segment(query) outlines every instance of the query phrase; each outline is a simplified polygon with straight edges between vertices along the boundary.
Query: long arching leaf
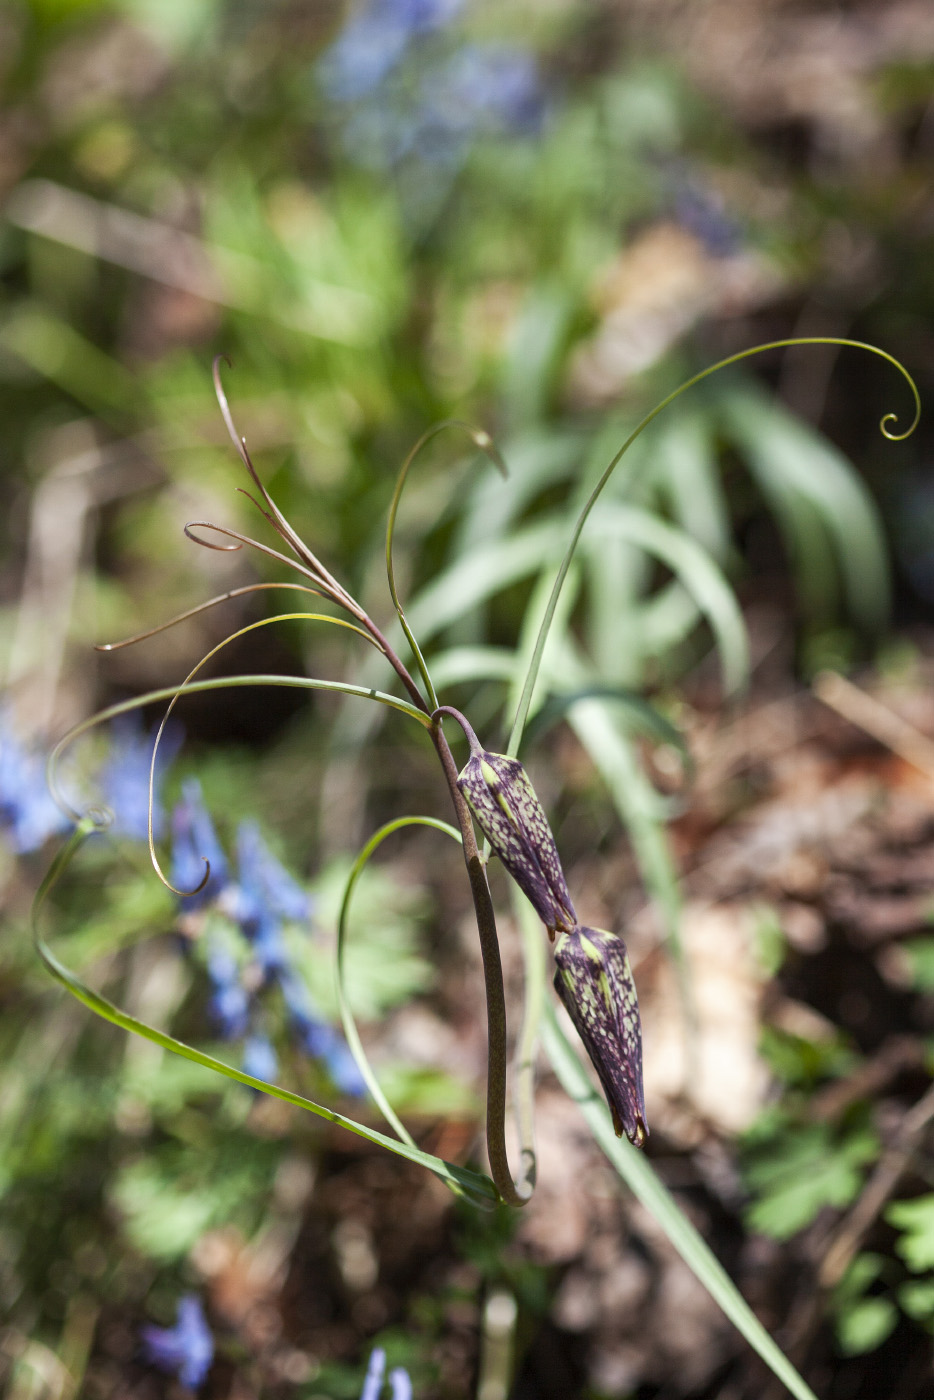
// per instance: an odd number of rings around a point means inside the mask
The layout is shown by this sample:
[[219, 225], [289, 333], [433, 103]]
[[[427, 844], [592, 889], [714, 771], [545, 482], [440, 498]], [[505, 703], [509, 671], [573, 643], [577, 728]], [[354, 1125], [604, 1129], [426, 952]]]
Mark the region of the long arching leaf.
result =
[[153, 1027], [124, 1011], [86, 985], [52, 952], [40, 934], [40, 919], [45, 903], [85, 840], [99, 828], [93, 818], [85, 817], [78, 824], [73, 834], [56, 856], [33, 901], [31, 917], [35, 949], [46, 968], [72, 995], [94, 1013], [122, 1029], [136, 1034], [167, 1050], [228, 1078], [312, 1113], [431, 1171], [454, 1188], [491, 1204], [497, 1201], [498, 1195], [491, 1181], [485, 1176], [424, 1152], [408, 1142], [401, 1142], [289, 1090], [249, 1075]]

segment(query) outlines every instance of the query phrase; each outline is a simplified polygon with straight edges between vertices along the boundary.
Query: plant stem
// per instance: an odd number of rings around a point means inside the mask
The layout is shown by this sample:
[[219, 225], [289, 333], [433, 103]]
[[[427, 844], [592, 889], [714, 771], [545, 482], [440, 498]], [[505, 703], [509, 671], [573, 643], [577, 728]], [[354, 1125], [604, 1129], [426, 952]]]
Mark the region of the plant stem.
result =
[[463, 714], [453, 706], [441, 705], [432, 714], [433, 721], [439, 716], [448, 715], [452, 717], [460, 727], [468, 741], [472, 754], [483, 753], [483, 747], [469, 722]]
[[[531, 1198], [532, 1183], [524, 1178], [517, 1188], [510, 1170], [505, 1140], [507, 1068], [508, 1063], [505, 994], [495, 915], [484, 863], [481, 858], [468, 805], [457, 784], [457, 768], [441, 725], [439, 712], [429, 731], [445, 775], [463, 841], [463, 852], [473, 900], [481, 948], [488, 1022], [488, 1059], [486, 1124], [487, 1148], [492, 1178], [504, 1201], [512, 1206], [522, 1206]], [[377, 642], [416, 705], [427, 713], [428, 708], [415, 681], [376, 623], [364, 613], [359, 619]], [[450, 712], [473, 738], [472, 744], [479, 743], [463, 716], [447, 707], [441, 708]]]
[[361, 623], [375, 640], [407, 690], [415, 705], [425, 713], [430, 715], [430, 709], [412, 676], [377, 624], [365, 613], [361, 610], [359, 616]]
[[505, 1139], [507, 1060], [506, 1010], [501, 958], [496, 928], [495, 915], [484, 864], [480, 856], [468, 805], [457, 785], [457, 768], [439, 721], [429, 731], [443, 767], [463, 840], [463, 851], [474, 904], [480, 941], [486, 995], [488, 1026], [487, 1145], [492, 1179], [504, 1201], [513, 1206], [524, 1206], [531, 1197], [531, 1184], [524, 1181], [516, 1187], [509, 1166]]

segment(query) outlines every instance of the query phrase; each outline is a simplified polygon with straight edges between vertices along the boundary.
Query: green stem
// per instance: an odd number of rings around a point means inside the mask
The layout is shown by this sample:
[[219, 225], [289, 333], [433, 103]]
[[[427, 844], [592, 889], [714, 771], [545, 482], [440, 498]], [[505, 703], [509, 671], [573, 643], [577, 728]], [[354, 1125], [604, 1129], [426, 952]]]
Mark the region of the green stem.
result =
[[525, 981], [525, 998], [522, 1023], [515, 1059], [515, 1080], [516, 1114], [519, 1138], [523, 1179], [534, 1187], [537, 1174], [537, 1164], [534, 1135], [535, 1063], [545, 1002], [546, 968], [545, 948], [540, 922], [526, 900], [519, 897], [517, 892], [513, 905], [521, 933]]
[[484, 976], [488, 1026], [487, 1146], [492, 1178], [504, 1201], [513, 1206], [525, 1206], [532, 1195], [532, 1183], [524, 1178], [515, 1184], [509, 1165], [505, 1137], [507, 1072], [508, 1060], [506, 1010], [501, 958], [494, 911], [484, 863], [480, 857], [469, 808], [457, 785], [457, 768], [439, 721], [435, 722], [430, 732], [444, 770], [462, 836], [464, 857], [476, 914]]
[[374, 1101], [401, 1141], [415, 1145], [413, 1139], [386, 1098], [366, 1055], [345, 991], [344, 972], [344, 955], [351, 900], [357, 884], [370, 857], [384, 840], [394, 832], [413, 825], [427, 826], [447, 833], [460, 843], [461, 833], [447, 823], [431, 817], [407, 816], [388, 822], [373, 835], [357, 856], [348, 878], [339, 912], [336, 953], [336, 983], [339, 1009], [346, 1039]]
[[402, 493], [411, 465], [422, 449], [436, 436], [450, 428], [460, 428], [467, 432], [476, 447], [485, 453], [505, 476], [507, 472], [503, 460], [488, 433], [459, 419], [445, 419], [431, 426], [418, 440], [409, 452], [398, 474], [388, 514], [386, 540], [386, 562], [389, 591], [402, 628], [411, 648], [424, 683], [432, 710], [437, 709], [438, 701], [428, 669], [419, 645], [410, 627], [399, 599], [394, 578], [393, 547], [395, 524]]

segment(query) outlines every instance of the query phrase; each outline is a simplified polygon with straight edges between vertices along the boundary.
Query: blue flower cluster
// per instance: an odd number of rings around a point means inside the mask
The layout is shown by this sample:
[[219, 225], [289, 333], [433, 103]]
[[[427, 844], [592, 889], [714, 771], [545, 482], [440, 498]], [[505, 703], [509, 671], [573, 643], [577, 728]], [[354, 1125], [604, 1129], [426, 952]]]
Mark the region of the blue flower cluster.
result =
[[677, 223], [694, 235], [703, 245], [709, 255], [716, 258], [728, 258], [741, 251], [743, 240], [742, 228], [728, 211], [724, 200], [699, 171], [693, 171], [683, 163], [671, 163], [663, 173], [668, 190], [668, 200], [671, 213]]
[[254, 821], [242, 821], [237, 834], [236, 873], [232, 870], [219, 841], [196, 780], [188, 780], [173, 814], [171, 880], [176, 889], [196, 892], [183, 901], [185, 914], [211, 909], [219, 917], [204, 924], [205, 960], [211, 987], [209, 1015], [223, 1039], [244, 1041], [241, 1065], [245, 1072], [267, 1082], [274, 1080], [278, 1066], [274, 1048], [263, 1026], [262, 991], [278, 987], [293, 1035], [303, 1052], [325, 1064], [335, 1087], [345, 1094], [362, 1095], [366, 1087], [345, 1040], [319, 1013], [303, 978], [291, 962], [284, 933], [287, 924], [304, 922], [312, 911], [309, 896], [269, 851]]
[[[385, 1351], [381, 1348], [375, 1348], [371, 1354], [360, 1400], [378, 1400], [382, 1393], [386, 1359]], [[391, 1400], [412, 1400], [413, 1393], [411, 1380], [407, 1372], [400, 1366], [391, 1371], [388, 1378], [391, 1392]]]
[[[286, 924], [306, 921], [312, 909], [309, 895], [270, 853], [255, 822], [243, 821], [238, 829], [235, 876], [204, 804], [199, 783], [189, 779], [171, 817], [172, 852], [170, 879], [176, 890], [195, 891], [181, 904], [185, 916], [211, 910], [219, 917], [204, 923], [205, 960], [211, 991], [208, 1013], [222, 1038], [243, 1041], [242, 1068], [253, 1077], [269, 1082], [277, 1076], [277, 1056], [263, 1025], [260, 993], [267, 987], [278, 987], [293, 1035], [303, 1053], [324, 1063], [337, 1090], [350, 1095], [363, 1095], [366, 1087], [344, 1038], [319, 1013], [301, 975], [290, 960], [284, 935]], [[21, 740], [8, 713], [0, 709], [0, 835], [17, 855], [35, 851], [70, 825], [67, 817], [55, 803], [47, 787], [44, 755]], [[154, 740], [133, 717], [121, 717], [112, 725], [110, 749], [95, 779], [101, 801], [113, 814], [112, 833], [132, 840], [148, 840], [149, 777]], [[179, 731], [165, 733], [154, 778], [153, 828], [158, 837], [165, 823], [159, 794], [167, 768], [182, 739]]]
[[[6, 842], [17, 855], [38, 851], [50, 837], [61, 834], [71, 823], [54, 801], [47, 785], [44, 754], [21, 739], [8, 711], [0, 711], [0, 829]], [[149, 777], [155, 736], [144, 734], [137, 718], [128, 715], [119, 717], [112, 726], [110, 749], [95, 779], [101, 804], [112, 813], [112, 834], [142, 841], [148, 840]], [[153, 819], [154, 833], [159, 836], [164, 822], [158, 794], [168, 766], [181, 741], [181, 731], [169, 730], [164, 737], [155, 774]]]
[[[111, 727], [111, 748], [98, 776], [104, 802], [114, 815], [112, 830], [115, 834], [142, 841], [148, 840], [150, 770], [156, 733], [145, 734], [137, 716], [127, 714], [116, 717]], [[153, 832], [156, 840], [163, 834], [164, 815], [160, 799], [161, 790], [168, 768], [181, 745], [183, 734], [181, 728], [169, 725], [163, 735], [156, 762], [153, 793]]]
[[322, 81], [327, 95], [338, 101], [355, 101], [372, 93], [400, 63], [417, 40], [441, 28], [451, 20], [461, 7], [462, 0], [368, 0], [350, 19], [326, 55], [322, 65]]
[[535, 58], [521, 47], [499, 43], [456, 44], [444, 32], [461, 8], [462, 0], [365, 0], [319, 63], [322, 89], [344, 116], [343, 143], [351, 159], [374, 168], [387, 168], [411, 160], [449, 169], [458, 167], [476, 136], [510, 131], [528, 135], [540, 129], [546, 104]]
[[55, 803], [47, 786], [44, 755], [24, 743], [18, 736], [11, 716], [6, 709], [0, 712], [0, 827], [7, 845], [18, 855], [39, 850], [50, 837], [65, 830], [69, 824], [68, 819]]
[[185, 1295], [178, 1301], [175, 1325], [169, 1329], [148, 1325], [141, 1332], [145, 1358], [152, 1364], [173, 1375], [185, 1386], [191, 1389], [199, 1389], [210, 1369], [214, 1355], [214, 1340], [206, 1321], [200, 1300], [194, 1295]]
[[[144, 1358], [150, 1363], [173, 1375], [185, 1386], [193, 1390], [200, 1388], [206, 1378], [214, 1359], [214, 1340], [206, 1320], [201, 1302], [197, 1296], [188, 1294], [179, 1299], [175, 1325], [167, 1329], [147, 1324], [141, 1330]], [[383, 1390], [387, 1353], [381, 1348], [375, 1348], [370, 1357], [360, 1400], [380, 1400]], [[412, 1400], [413, 1392], [411, 1380], [405, 1368], [396, 1367], [388, 1374], [391, 1400]]]

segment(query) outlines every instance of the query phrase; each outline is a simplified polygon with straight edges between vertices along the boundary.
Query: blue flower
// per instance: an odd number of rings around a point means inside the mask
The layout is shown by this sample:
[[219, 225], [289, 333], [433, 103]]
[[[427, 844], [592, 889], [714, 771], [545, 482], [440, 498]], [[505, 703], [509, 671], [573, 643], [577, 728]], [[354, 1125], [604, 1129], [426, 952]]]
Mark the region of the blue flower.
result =
[[337, 101], [353, 101], [368, 94], [382, 82], [403, 56], [408, 43], [408, 33], [391, 15], [364, 14], [351, 21], [322, 60], [320, 69], [323, 88], [328, 96]]
[[308, 894], [271, 853], [262, 838], [257, 824], [252, 821], [243, 821], [238, 829], [238, 918], [243, 924], [254, 918], [257, 922], [269, 915], [297, 921], [305, 920], [310, 912], [311, 902]]
[[[111, 751], [101, 770], [99, 779], [106, 804], [114, 813], [113, 832], [142, 841], [148, 840], [149, 783], [152, 754], [155, 736], [144, 734], [137, 716], [122, 715], [113, 721]], [[164, 819], [159, 800], [159, 790], [167, 769], [180, 745], [182, 736], [180, 728], [168, 728], [160, 745], [155, 775], [153, 814], [153, 830], [156, 837], [161, 835]]]
[[335, 1086], [341, 1093], [353, 1097], [362, 1097], [366, 1092], [366, 1085], [351, 1051], [342, 1034], [330, 1025], [320, 1022], [309, 1026], [304, 1037], [303, 1044], [308, 1054], [324, 1063]]
[[163, 1370], [175, 1374], [182, 1384], [196, 1390], [203, 1382], [212, 1364], [214, 1353], [214, 1341], [206, 1322], [200, 1301], [195, 1295], [185, 1295], [178, 1302], [175, 1327], [161, 1328], [149, 1325], [142, 1329], [143, 1346], [148, 1360]]
[[355, 1061], [342, 1035], [320, 1017], [304, 982], [293, 972], [286, 970], [279, 974], [279, 984], [293, 1028], [303, 1051], [313, 1058], [323, 1060], [336, 1088], [347, 1095], [362, 1096], [367, 1089]]
[[391, 1390], [391, 1400], [412, 1400], [413, 1392], [411, 1380], [407, 1371], [401, 1367], [397, 1367], [390, 1372], [389, 1379]]
[[370, 1356], [360, 1400], [379, 1400], [385, 1370], [386, 1356], [384, 1349], [375, 1347]]
[[533, 132], [539, 129], [544, 111], [544, 102], [536, 60], [529, 52], [512, 46], [491, 43], [467, 45], [458, 50], [439, 71], [428, 75], [422, 88], [425, 105], [424, 120], [427, 125], [432, 119], [449, 130], [472, 131], [482, 128]]
[[716, 190], [685, 171], [679, 164], [671, 168], [669, 178], [671, 211], [676, 221], [702, 242], [709, 255], [716, 258], [733, 256], [741, 250], [743, 240], [741, 227], [728, 211], [725, 202]]
[[205, 859], [210, 863], [210, 875], [204, 888], [186, 898], [185, 909], [191, 911], [201, 908], [219, 895], [229, 880], [227, 861], [217, 837], [210, 817], [204, 804], [200, 785], [196, 779], [189, 779], [183, 786], [182, 799], [175, 807], [172, 818], [173, 845], [170, 878], [174, 887], [185, 892], [196, 890], [205, 875]]
[[[281, 989], [290, 1020], [303, 1052], [324, 1063], [336, 1088], [347, 1095], [363, 1095], [366, 1087], [342, 1034], [321, 1019], [303, 982], [292, 968], [283, 935], [283, 922], [306, 920], [312, 907], [309, 895], [269, 851], [255, 822], [245, 820], [238, 829], [238, 876], [234, 883], [196, 781], [184, 785], [183, 798], [173, 813], [172, 883], [179, 889], [193, 889], [204, 874], [204, 856], [211, 862], [211, 876], [204, 890], [189, 898], [183, 907], [199, 909], [215, 901], [220, 913], [237, 922], [251, 952], [251, 965], [261, 976], [246, 977], [236, 954], [210, 926], [205, 932], [207, 943], [206, 970], [212, 987], [207, 1011], [222, 1038], [234, 1041], [246, 1035], [256, 1010], [256, 993], [262, 985], [276, 982]], [[257, 1029], [249, 1038], [243, 1048], [243, 1068], [257, 1079], [274, 1080], [277, 1069], [275, 1053], [269, 1039]]]
[[0, 827], [5, 833], [8, 844], [18, 855], [39, 850], [49, 837], [66, 829], [70, 822], [53, 800], [46, 781], [44, 756], [27, 746], [16, 735], [9, 713], [0, 710]]
[[[360, 1400], [379, 1400], [382, 1390], [386, 1359], [385, 1349], [377, 1347], [371, 1352]], [[390, 1371], [389, 1380], [391, 1391], [391, 1400], [412, 1400], [412, 1384], [408, 1373], [401, 1366]]]
[[335, 42], [321, 59], [320, 72], [324, 90], [329, 97], [340, 102], [355, 101], [371, 93], [382, 84], [404, 57], [413, 39], [441, 27], [451, 19], [460, 7], [462, 0], [372, 0], [347, 23]]
[[207, 963], [207, 972], [212, 985], [212, 991], [208, 1006], [209, 1014], [224, 1039], [238, 1039], [246, 1033], [250, 1010], [250, 998], [242, 983], [240, 969], [236, 960], [229, 951], [218, 944], [215, 939], [209, 949]]
[[253, 1077], [266, 1082], [273, 1082], [277, 1076], [278, 1062], [274, 1048], [268, 1038], [261, 1034], [253, 1034], [245, 1041], [241, 1063], [242, 1070]]
[[261, 836], [256, 822], [244, 821], [238, 830], [238, 880], [228, 893], [227, 906], [251, 945], [255, 959], [265, 980], [286, 969], [287, 955], [282, 936], [283, 919], [298, 921], [306, 919], [310, 913], [311, 902], [307, 893], [271, 854]]

